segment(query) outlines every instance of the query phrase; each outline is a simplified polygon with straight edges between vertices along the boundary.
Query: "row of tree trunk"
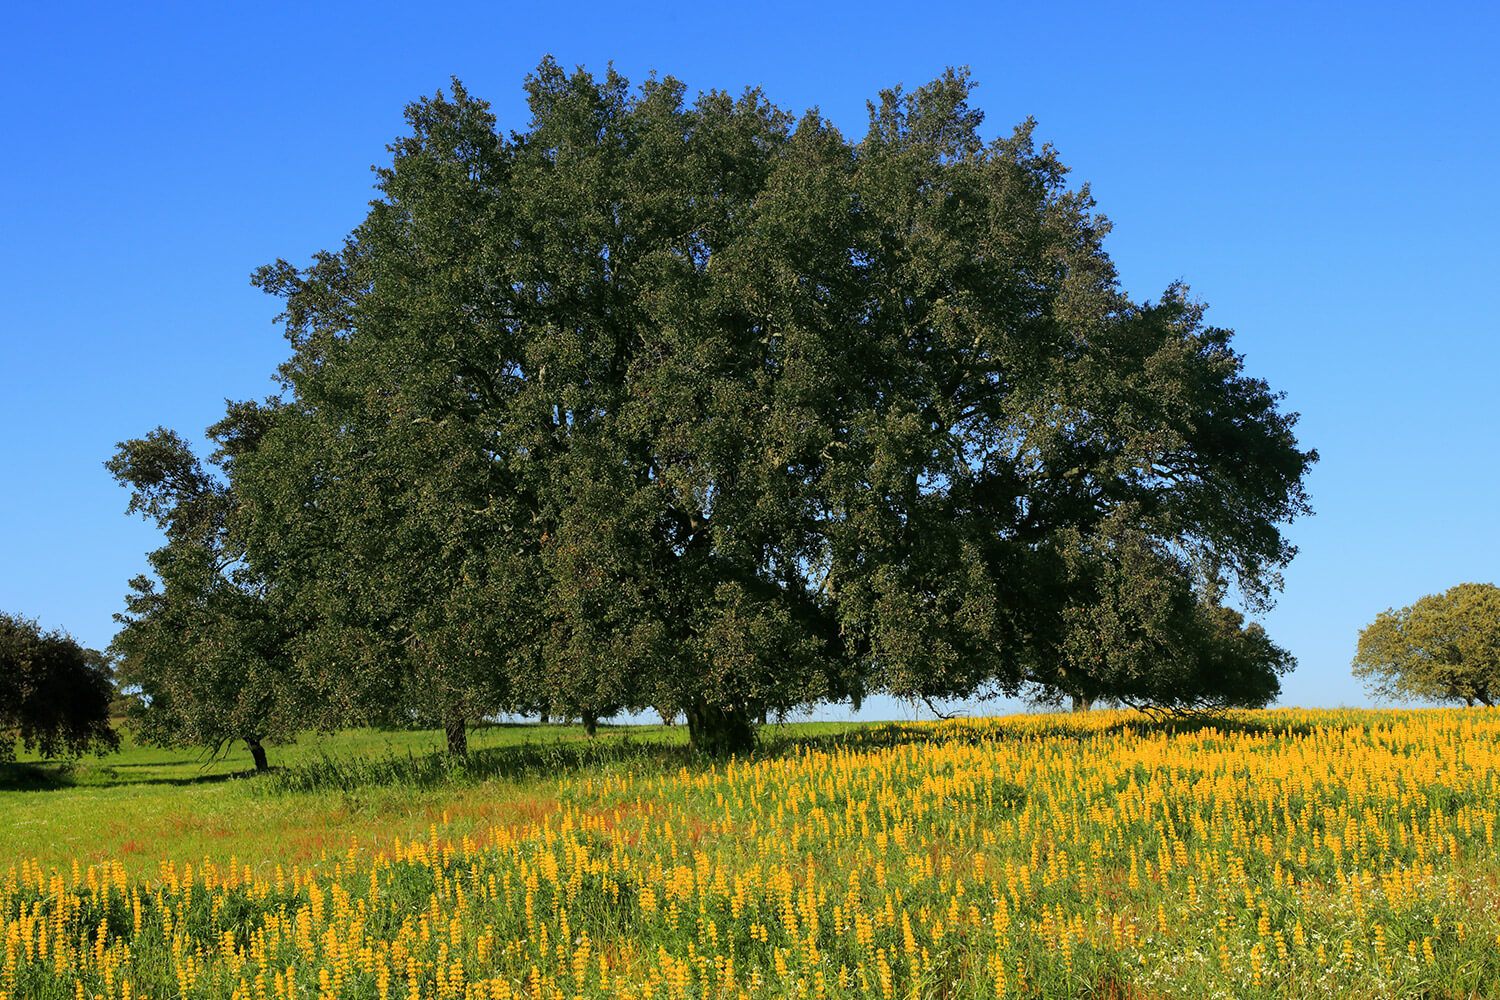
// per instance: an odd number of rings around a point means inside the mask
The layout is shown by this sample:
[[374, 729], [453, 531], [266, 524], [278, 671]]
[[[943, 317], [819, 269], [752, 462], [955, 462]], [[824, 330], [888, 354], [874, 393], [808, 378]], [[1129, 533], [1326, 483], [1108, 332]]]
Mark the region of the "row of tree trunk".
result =
[[[744, 711], [722, 709], [698, 702], [685, 711], [691, 741], [694, 746], [711, 755], [724, 755], [747, 752], [754, 747], [755, 721]], [[466, 756], [468, 752], [467, 719], [461, 715], [451, 715], [445, 723], [444, 730], [447, 754], [457, 757]], [[248, 735], [242, 738], [250, 752], [257, 772], [269, 771], [267, 752], [259, 735]], [[591, 738], [596, 737], [599, 721], [596, 715], [584, 714], [581, 720], [586, 733]], [[541, 717], [543, 725], [551, 720], [550, 714], [544, 712]], [[759, 724], [766, 724], [766, 713], [761, 712], [758, 717]], [[664, 721], [669, 717], [662, 713]]]

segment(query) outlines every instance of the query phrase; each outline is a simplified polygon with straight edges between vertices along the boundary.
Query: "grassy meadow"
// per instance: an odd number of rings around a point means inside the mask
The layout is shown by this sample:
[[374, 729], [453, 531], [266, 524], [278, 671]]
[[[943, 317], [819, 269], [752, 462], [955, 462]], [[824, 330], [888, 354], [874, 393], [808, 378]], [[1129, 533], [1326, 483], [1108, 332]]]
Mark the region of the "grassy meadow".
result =
[[956, 997], [1500, 997], [1500, 710], [1240, 712], [1211, 725], [1155, 722], [1134, 714], [1040, 715], [895, 726], [775, 726], [752, 760], [694, 759], [677, 727], [604, 728], [595, 741], [568, 727], [492, 726], [473, 733], [470, 763], [457, 768], [437, 753], [440, 734], [355, 731], [273, 749], [274, 773], [255, 777], [237, 747], [223, 758], [137, 747], [69, 768], [23, 761], [0, 772], [0, 1000], [443, 998]]

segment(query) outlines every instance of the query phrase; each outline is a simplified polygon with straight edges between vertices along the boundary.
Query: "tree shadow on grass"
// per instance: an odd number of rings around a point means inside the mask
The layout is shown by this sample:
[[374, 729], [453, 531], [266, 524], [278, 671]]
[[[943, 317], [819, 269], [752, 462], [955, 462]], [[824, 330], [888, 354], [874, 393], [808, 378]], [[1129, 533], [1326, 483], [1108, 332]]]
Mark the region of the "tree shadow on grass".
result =
[[143, 764], [80, 765], [66, 761], [0, 763], [0, 791], [56, 791], [143, 786], [189, 786], [213, 784], [254, 775], [253, 770], [173, 776], [138, 777], [119, 774], [125, 768], [147, 766]]
[[441, 751], [372, 757], [323, 754], [314, 759], [273, 770], [258, 786], [268, 792], [352, 791], [373, 787], [402, 787], [425, 788], [474, 783], [489, 780], [519, 780], [549, 778], [600, 768], [623, 766], [641, 770], [672, 769], [690, 764], [695, 754], [684, 744], [631, 738], [629, 732], [618, 738], [558, 738], [469, 751], [467, 757], [455, 758]]
[[[625, 768], [638, 773], [661, 773], [722, 763], [653, 728], [641, 736], [634, 735], [635, 726], [600, 726], [599, 737], [560, 736], [470, 751], [465, 758], [453, 758], [443, 752], [392, 754], [378, 757], [328, 754], [273, 770], [256, 788], [271, 793], [333, 791], [348, 792], [377, 787], [428, 788], [493, 780], [537, 780], [563, 777], [594, 769]], [[752, 760], [780, 757], [811, 751], [870, 750], [933, 739], [933, 731], [894, 723], [853, 728], [844, 732], [803, 735], [765, 726]]]
[[29, 763], [0, 763], [0, 791], [42, 791], [74, 787], [69, 768], [65, 765], [56, 765]]
[[[637, 773], [660, 773], [709, 766], [716, 761], [682, 743], [656, 738], [633, 738], [628, 726], [617, 736], [602, 733], [599, 738], [558, 737], [470, 751], [465, 758], [454, 758], [440, 751], [372, 756], [322, 754], [315, 758], [272, 770], [256, 787], [271, 794], [332, 791], [347, 793], [378, 787], [428, 788], [463, 785], [492, 780], [537, 780], [558, 778], [594, 769], [626, 768]], [[838, 733], [800, 734], [766, 726], [752, 759], [766, 759], [812, 752], [869, 752], [911, 743], [971, 738], [969, 733], [896, 723], [860, 726]], [[976, 741], [1008, 738], [1005, 730], [977, 726], [971, 737]]]
[[[0, 764], [0, 791], [29, 791], [133, 785], [192, 786], [255, 776], [255, 790], [273, 793], [336, 791], [347, 792], [378, 787], [428, 788], [464, 785], [490, 780], [533, 780], [562, 777], [592, 769], [619, 767], [653, 773], [708, 765], [712, 760], [652, 729], [639, 739], [631, 726], [601, 726], [598, 738], [564, 735], [469, 751], [467, 758], [453, 758], [440, 750], [378, 756], [326, 753], [257, 776], [252, 770], [176, 777], [129, 777], [126, 768], [153, 766], [152, 762], [80, 767], [64, 762]], [[933, 726], [929, 724], [890, 723], [861, 725], [835, 733], [801, 734], [774, 726], [763, 728], [755, 760], [813, 752], [868, 752], [936, 740], [978, 743], [1029, 738], [1084, 740], [1130, 732], [1140, 736], [1203, 734], [1295, 737], [1308, 735], [1324, 726], [1314, 722], [1276, 717], [1133, 717], [1098, 726], [1087, 714], [1021, 717], [1013, 725]], [[487, 727], [524, 730], [534, 723], [488, 723]]]
[[[1304, 737], [1326, 728], [1329, 724], [1279, 717], [1273, 714], [1252, 718], [1229, 714], [1219, 715], [1211, 714], [1167, 715], [1156, 717], [1140, 716], [1113, 721], [1105, 725], [1089, 725], [1087, 712], [1075, 717], [1061, 714], [1040, 719], [1018, 731], [1046, 738], [1088, 738], [1094, 736], [1115, 736], [1128, 732], [1141, 736], [1162, 735], [1170, 737], [1187, 735], [1228, 737], [1237, 735], [1254, 736]], [[1352, 727], [1367, 729], [1376, 724], [1374, 719], [1361, 723], [1347, 723]]]
[[[774, 726], [762, 736], [759, 757], [809, 751], [878, 750], [907, 744], [936, 741], [975, 744], [1029, 738], [1077, 740], [1116, 736], [1128, 732], [1141, 737], [1159, 735], [1171, 737], [1184, 735], [1305, 737], [1326, 728], [1328, 724], [1271, 715], [1252, 719], [1237, 715], [1134, 716], [1099, 725], [1087, 713], [1057, 714], [1015, 717], [1010, 724], [991, 725], [976, 719], [973, 725], [964, 725], [965, 719], [948, 726], [896, 722], [872, 724], [837, 733], [806, 735], [778, 732]], [[1350, 721], [1346, 725], [1367, 729], [1380, 723], [1373, 717], [1362, 722]]]

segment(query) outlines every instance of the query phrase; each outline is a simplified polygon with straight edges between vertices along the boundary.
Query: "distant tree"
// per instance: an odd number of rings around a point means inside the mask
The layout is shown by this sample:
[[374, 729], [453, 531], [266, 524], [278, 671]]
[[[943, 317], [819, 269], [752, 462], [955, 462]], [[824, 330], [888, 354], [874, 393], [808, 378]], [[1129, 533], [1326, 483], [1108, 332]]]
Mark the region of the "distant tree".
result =
[[1408, 607], [1383, 611], [1360, 633], [1353, 667], [1355, 675], [1364, 679], [1375, 694], [1384, 697], [1477, 703], [1492, 707], [1500, 693], [1500, 588], [1492, 584], [1463, 583], [1440, 594], [1425, 596]]
[[35, 621], [0, 612], [0, 761], [13, 759], [18, 744], [45, 757], [75, 756], [88, 751], [105, 752], [118, 747], [118, 736], [110, 726], [109, 711], [114, 691], [108, 659], [98, 652], [85, 648], [61, 631], [43, 631]]
[[109, 715], [112, 721], [126, 718], [138, 710], [138, 692], [115, 679], [109, 711]]
[[[1198, 567], [1212, 564], [1251, 605], [1267, 605], [1294, 550], [1280, 528], [1309, 509], [1301, 481], [1316, 454], [1298, 447], [1291, 415], [1178, 285], [1152, 303], [1128, 298], [1102, 245], [1109, 226], [1028, 124], [983, 142], [966, 75], [954, 71], [917, 90], [882, 92], [863, 137], [851, 142], [815, 112], [795, 118], [753, 91], [688, 98], [678, 81], [569, 73], [548, 59], [527, 82], [531, 119], [524, 131], [501, 131], [488, 106], [461, 88], [413, 104], [368, 214], [341, 247], [301, 269], [281, 260], [257, 272], [257, 284], [282, 298], [292, 356], [282, 368], [286, 410], [234, 476], [247, 516], [249, 560], [309, 616], [300, 654], [344, 679], [350, 701], [444, 721], [452, 751], [462, 751], [464, 720], [525, 704], [578, 713], [679, 705], [695, 747], [719, 753], [749, 749], [759, 715], [880, 690], [936, 699], [1047, 684], [1179, 706], [1259, 700], [1273, 687], [1285, 655], [1191, 596], [1208, 593]], [[1088, 637], [1115, 644], [1102, 663], [1089, 660]], [[1062, 651], [1071, 673], [1045, 662]]]
[[[183, 438], [160, 427], [142, 438], [122, 442], [106, 467], [132, 493], [128, 509], [154, 520], [166, 535], [166, 544], [148, 556], [155, 576], [132, 579], [124, 613], [115, 616], [122, 626], [111, 646], [120, 663], [120, 681], [134, 692], [132, 715], [139, 737], [148, 744], [221, 746], [242, 739], [259, 771], [268, 768], [266, 743], [291, 737], [311, 721], [307, 699], [300, 698], [287, 651], [293, 635], [289, 618], [273, 609], [267, 581], [245, 564], [241, 547], [231, 531], [236, 501], [225, 477], [206, 469]], [[225, 466], [264, 428], [265, 412], [243, 404], [213, 430], [221, 446], [214, 459]]]

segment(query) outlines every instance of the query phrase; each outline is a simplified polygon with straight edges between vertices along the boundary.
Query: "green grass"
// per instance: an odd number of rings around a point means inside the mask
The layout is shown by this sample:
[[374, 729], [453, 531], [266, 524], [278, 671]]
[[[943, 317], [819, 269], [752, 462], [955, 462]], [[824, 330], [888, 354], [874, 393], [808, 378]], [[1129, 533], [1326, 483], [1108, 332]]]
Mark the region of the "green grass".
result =
[[[313, 860], [347, 845], [351, 837], [420, 836], [446, 816], [457, 831], [481, 828], [513, 811], [520, 815], [550, 798], [548, 782], [559, 773], [586, 767], [676, 768], [687, 760], [685, 726], [602, 726], [592, 741], [578, 725], [496, 724], [470, 730], [470, 761], [456, 768], [447, 759], [441, 730], [354, 729], [331, 734], [308, 733], [293, 743], [269, 747], [272, 773], [256, 776], [248, 751], [238, 743], [215, 755], [203, 749], [169, 749], [137, 745], [124, 728], [119, 752], [72, 762], [46, 761], [25, 755], [0, 767], [0, 871], [23, 858], [62, 866], [114, 858], [133, 868], [163, 860], [237, 860], [263, 866]], [[831, 737], [859, 727], [837, 723], [806, 723], [766, 727], [766, 751], [775, 753], [789, 741]]]
[[[252, 758], [242, 742], [236, 740], [217, 755], [205, 748], [161, 748], [136, 744], [128, 725], [119, 727], [123, 742], [118, 752], [102, 756], [87, 756], [74, 761], [50, 761], [22, 752], [14, 765], [0, 765], [0, 790], [16, 790], [22, 783], [32, 788], [111, 787], [142, 783], [192, 785], [250, 774], [253, 770]], [[330, 733], [307, 733], [291, 744], [270, 745], [267, 752], [273, 768], [296, 767], [327, 756], [362, 758], [433, 754], [444, 748], [444, 738], [441, 730], [400, 730], [365, 728]], [[481, 751], [500, 747], [588, 739], [580, 727], [558, 725], [498, 724], [479, 726], [470, 731], [470, 749]], [[627, 727], [602, 726], [601, 733], [607, 736], [628, 732], [667, 742], [685, 742], [686, 730], [682, 727], [649, 726]]]

